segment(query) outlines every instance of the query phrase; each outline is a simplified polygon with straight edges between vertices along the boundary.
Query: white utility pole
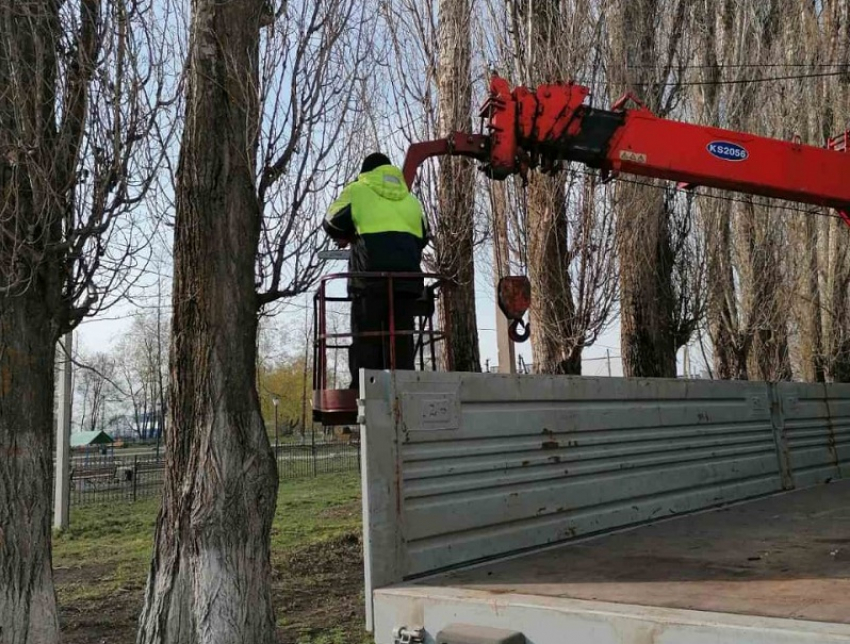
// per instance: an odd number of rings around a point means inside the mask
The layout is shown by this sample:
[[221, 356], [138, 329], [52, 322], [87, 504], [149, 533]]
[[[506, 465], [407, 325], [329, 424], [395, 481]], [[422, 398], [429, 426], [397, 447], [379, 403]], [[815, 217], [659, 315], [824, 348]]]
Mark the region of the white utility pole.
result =
[[610, 377], [612, 376], [611, 364], [611, 360], [610, 349], [606, 349], [607, 374], [609, 378]]
[[509, 323], [507, 319], [496, 304], [496, 328], [497, 340], [498, 372], [503, 373], [516, 374], [516, 368], [515, 345], [510, 339], [508, 332]]
[[64, 343], [60, 342], [61, 354], [57, 380], [60, 386], [56, 424], [56, 454], [54, 478], [54, 529], [65, 530], [69, 525], [70, 487], [70, 445], [72, 398], [72, 362], [73, 332], [68, 332], [64, 338]]

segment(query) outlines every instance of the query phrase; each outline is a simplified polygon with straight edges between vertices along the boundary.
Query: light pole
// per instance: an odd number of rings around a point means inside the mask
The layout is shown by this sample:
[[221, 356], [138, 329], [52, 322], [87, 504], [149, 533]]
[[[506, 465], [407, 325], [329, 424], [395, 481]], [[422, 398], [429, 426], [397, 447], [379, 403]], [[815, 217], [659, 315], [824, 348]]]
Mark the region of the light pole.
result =
[[60, 530], [68, 529], [69, 523], [70, 487], [70, 444], [72, 401], [72, 354], [73, 332], [68, 332], [65, 336], [65, 341], [62, 350], [62, 360], [59, 365], [60, 373], [58, 380], [60, 388], [60, 393], [56, 426], [56, 456], [54, 492], [54, 527]]
[[279, 398], [273, 395], [272, 400], [275, 412], [275, 458], [277, 462], [279, 454], [279, 433], [278, 414]]

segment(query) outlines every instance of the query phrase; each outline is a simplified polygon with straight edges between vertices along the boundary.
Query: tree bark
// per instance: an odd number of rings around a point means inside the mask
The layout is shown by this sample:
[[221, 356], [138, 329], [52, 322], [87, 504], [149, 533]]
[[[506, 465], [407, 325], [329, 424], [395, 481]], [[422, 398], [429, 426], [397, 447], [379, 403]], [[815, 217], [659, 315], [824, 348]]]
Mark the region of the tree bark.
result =
[[581, 375], [582, 339], [574, 337], [575, 323], [575, 306], [572, 296], [566, 214], [566, 194], [563, 175], [551, 177], [534, 174], [529, 178], [528, 195], [528, 266], [533, 298], [531, 337], [535, 371], [539, 373]]
[[[438, 181], [438, 207], [435, 244], [437, 271], [453, 280], [453, 286], [445, 291], [441, 300], [441, 319], [447, 332], [447, 340], [443, 355], [445, 366], [453, 370], [477, 372], [481, 370], [475, 302], [474, 243], [474, 165], [466, 159], [443, 157], [440, 161]], [[438, 26], [439, 61], [438, 74], [439, 106], [439, 131], [445, 136], [456, 130], [471, 131], [471, 79], [470, 75], [471, 27], [471, 0], [440, 0]]]
[[0, 458], [3, 462], [0, 472], [0, 641], [4, 644], [52, 644], [59, 641], [59, 620], [51, 567], [52, 482], [54, 349], [57, 336], [40, 288], [36, 287], [26, 295], [0, 301]]
[[[729, 202], [703, 200], [699, 207], [703, 214], [702, 224], [705, 234], [707, 257], [707, 322], [713, 346], [713, 376], [719, 379], [748, 379], [747, 363], [750, 341], [741, 331], [734, 272], [731, 210]], [[717, 0], [707, 0], [696, 5], [698, 32], [701, 38], [699, 59], [704, 68], [705, 78], [716, 82], [694, 87], [694, 95], [703, 108], [703, 121], [714, 126], [721, 124], [720, 97], [721, 85], [715, 83], [720, 81], [724, 50], [719, 46], [717, 22], [721, 3]], [[730, 43], [734, 7], [727, 6], [721, 16], [722, 41], [727, 51], [735, 43]]]
[[624, 375], [628, 377], [676, 377], [676, 344], [672, 325], [673, 311], [671, 269], [674, 260], [667, 230], [668, 217], [662, 191], [647, 187], [624, 184], [618, 187], [617, 199], [628, 205], [628, 211], [620, 209], [618, 224], [618, 247], [620, 267], [621, 348]]
[[747, 367], [750, 378], [757, 380], [774, 381], [787, 380], [792, 378], [788, 337], [789, 302], [783, 275], [781, 253], [776, 231], [777, 223], [775, 218], [771, 219], [771, 214], [754, 205], [751, 198], [744, 197], [745, 203], [737, 221], [743, 268], [742, 275], [743, 307], [748, 313], [747, 333], [750, 347], [747, 357]]
[[[618, 242], [620, 290], [621, 349], [624, 375], [628, 377], [676, 377], [676, 344], [673, 325], [674, 309], [672, 277], [673, 255], [669, 237], [669, 217], [663, 192], [656, 187], [624, 183], [617, 188]], [[658, 60], [656, 34], [659, 0], [637, 0], [632, 2], [616, 3], [611, 29], [611, 58], [608, 72], [618, 80], [617, 91], [628, 89], [638, 93], [652, 111], [660, 111], [662, 86], [655, 77]]]
[[[528, 271], [533, 293], [531, 315], [531, 339], [535, 371], [539, 373], [580, 375], [583, 339], [577, 331], [576, 306], [573, 297], [569, 242], [567, 232], [567, 209], [566, 174], [560, 173], [550, 176], [534, 173], [529, 177], [528, 194]], [[566, 39], [563, 31], [569, 24], [569, 17], [562, 14], [567, 9], [555, 0], [536, 0], [522, 3], [523, 19], [529, 27], [527, 37], [529, 42], [527, 68], [533, 76], [526, 80], [532, 85], [561, 78], [570, 69], [573, 44]]]
[[56, 45], [58, 30], [57, 5], [49, 2], [18, 3], [0, 0], [0, 135], [0, 643], [5, 644], [55, 644], [60, 638], [58, 614], [51, 564], [51, 544], [53, 455], [54, 353], [64, 315], [59, 303], [64, 275], [54, 247], [61, 238], [61, 219], [65, 185], [56, 185], [53, 171], [56, 152], [55, 107]]
[[792, 238], [797, 250], [795, 254], [797, 266], [796, 274], [797, 284], [796, 309], [798, 341], [800, 353], [799, 378], [805, 382], [824, 382], [825, 377], [822, 327], [820, 292], [818, 281], [819, 268], [817, 223], [811, 216], [793, 223], [794, 234]]
[[271, 600], [270, 531], [275, 509], [278, 479], [275, 463], [262, 420], [255, 384], [257, 309], [255, 290], [255, 263], [260, 227], [260, 210], [255, 187], [255, 162], [258, 116], [258, 45], [264, 0], [195, 0], [193, 12], [185, 126], [177, 175], [171, 373], [166, 434], [167, 462], [162, 509], [157, 522], [154, 551], [137, 642], [141, 644], [271, 644], [276, 638]]

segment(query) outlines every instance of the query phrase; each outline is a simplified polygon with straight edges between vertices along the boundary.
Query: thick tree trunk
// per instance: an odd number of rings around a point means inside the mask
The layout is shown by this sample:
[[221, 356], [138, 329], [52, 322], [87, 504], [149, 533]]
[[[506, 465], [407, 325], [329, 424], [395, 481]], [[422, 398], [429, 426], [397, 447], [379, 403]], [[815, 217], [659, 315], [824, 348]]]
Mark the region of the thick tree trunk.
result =
[[629, 206], [629, 212], [620, 211], [618, 220], [621, 308], [621, 346], [624, 375], [628, 377], [677, 377], [675, 335], [671, 325], [673, 314], [671, 271], [673, 259], [669, 241], [667, 226], [668, 217], [662, 191], [651, 188], [624, 184], [618, 188], [618, 199]]
[[850, 235], [841, 221], [826, 222], [825, 231], [825, 246], [823, 292], [822, 331], [823, 335], [825, 380], [832, 382], [850, 382]]
[[138, 637], [139, 644], [271, 644], [275, 638], [270, 592], [270, 530], [275, 509], [278, 479], [274, 459], [263, 424], [255, 384], [257, 305], [254, 280], [260, 213], [253, 181], [258, 112], [257, 81], [259, 27], [264, 0], [195, 0], [186, 120], [178, 172], [174, 259], [173, 317], [168, 422], [166, 433], [167, 465], [163, 504], [157, 524], [155, 546]]
[[[673, 254], [669, 237], [669, 215], [663, 192], [656, 187], [624, 183], [616, 189], [620, 288], [621, 348], [624, 375], [631, 377], [676, 377], [676, 342], [673, 325], [675, 315], [672, 284]], [[620, 81], [614, 91], [629, 90], [636, 91], [653, 111], [661, 108], [661, 86], [646, 81], [657, 81], [655, 68], [659, 64], [656, 28], [660, 3], [656, 0], [620, 3], [614, 13], [610, 37], [612, 50], [608, 71]]]
[[56, 644], [60, 639], [58, 613], [51, 566], [51, 549], [53, 453], [54, 355], [61, 320], [59, 300], [63, 275], [54, 247], [61, 238], [61, 219], [66, 189], [48, 169], [56, 165], [55, 110], [56, 43], [58, 39], [58, 4], [49, 2], [18, 2], [0, 0], [0, 179], [0, 644]]
[[738, 308], [733, 269], [730, 210], [728, 203], [704, 204], [707, 211], [703, 219], [703, 225], [706, 232], [708, 304], [707, 309], [708, 324], [713, 346], [713, 356], [714, 378], [748, 380], [747, 359], [751, 342], [739, 329]]
[[[528, 272], [532, 287], [531, 334], [534, 368], [537, 373], [580, 375], [583, 344], [582, 324], [576, 319], [576, 305], [573, 297], [568, 235], [566, 175], [561, 173], [551, 176], [534, 173], [528, 180]], [[568, 9], [555, 0], [541, 0], [522, 3], [523, 20], [528, 26], [527, 68], [533, 77], [526, 79], [531, 85], [559, 79], [572, 67], [575, 44], [565, 38], [565, 30], [570, 27], [570, 16], [564, 14]]]
[[746, 203], [738, 218], [739, 237], [744, 268], [741, 277], [743, 300], [743, 307], [747, 312], [747, 332], [750, 349], [747, 356], [748, 372], [751, 379], [770, 381], [789, 380], [791, 376], [790, 355], [788, 337], [789, 301], [783, 278], [783, 263], [776, 230], [777, 220], [753, 204], [751, 199], [745, 198]]
[[[713, 359], [714, 377], [720, 379], [748, 379], [747, 359], [750, 343], [746, 335], [741, 333], [733, 263], [733, 249], [730, 202], [712, 202], [705, 200], [699, 205], [703, 215], [702, 224], [705, 235], [707, 262], [707, 320], [713, 347]], [[719, 82], [725, 52], [720, 48], [717, 33], [717, 14], [720, 10], [719, 2], [712, 0], [696, 5], [698, 32], [702, 40], [699, 55], [707, 79]], [[703, 104], [704, 122], [712, 125], [721, 124], [720, 97], [721, 84], [709, 84], [694, 87], [694, 97]], [[721, 19], [721, 31], [726, 30], [725, 44], [727, 51], [730, 46], [728, 32], [732, 15], [727, 12], [733, 9], [727, 5]]]
[[797, 249], [795, 256], [797, 260], [797, 284], [796, 311], [798, 335], [798, 342], [800, 353], [800, 379], [806, 382], [824, 382], [825, 374], [823, 359], [824, 353], [821, 314], [820, 290], [818, 282], [819, 268], [817, 222], [811, 217], [795, 223], [796, 234], [793, 242]]
[[[440, 161], [436, 231], [437, 270], [453, 280], [454, 286], [445, 292], [441, 302], [441, 318], [447, 333], [447, 343], [444, 353], [444, 364], [454, 370], [477, 372], [481, 370], [475, 302], [474, 247], [474, 167], [468, 160], [444, 157]], [[456, 130], [471, 131], [471, 87], [470, 64], [471, 14], [470, 0], [440, 0], [438, 29], [439, 51], [438, 85], [439, 91], [439, 130], [445, 136]]]
[[530, 177], [528, 191], [528, 266], [533, 298], [531, 337], [535, 371], [539, 373], [581, 375], [581, 338], [574, 337], [575, 323], [575, 307], [572, 295], [566, 214], [566, 194], [563, 175], [552, 177], [536, 174]]
[[5, 644], [53, 644], [59, 641], [59, 621], [51, 567], [52, 479], [54, 351], [56, 336], [45, 301], [45, 284], [35, 281], [27, 294], [0, 301], [0, 462], [0, 620], [0, 643]]

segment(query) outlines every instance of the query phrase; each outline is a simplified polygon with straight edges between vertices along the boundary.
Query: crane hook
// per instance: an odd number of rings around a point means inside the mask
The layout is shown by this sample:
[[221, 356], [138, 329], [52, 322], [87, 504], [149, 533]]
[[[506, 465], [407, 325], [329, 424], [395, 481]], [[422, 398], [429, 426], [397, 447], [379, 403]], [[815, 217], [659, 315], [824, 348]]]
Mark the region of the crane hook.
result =
[[520, 319], [514, 319], [509, 326], [508, 331], [509, 338], [516, 343], [522, 343], [528, 340], [530, 336], [530, 324], [526, 324]]

